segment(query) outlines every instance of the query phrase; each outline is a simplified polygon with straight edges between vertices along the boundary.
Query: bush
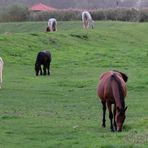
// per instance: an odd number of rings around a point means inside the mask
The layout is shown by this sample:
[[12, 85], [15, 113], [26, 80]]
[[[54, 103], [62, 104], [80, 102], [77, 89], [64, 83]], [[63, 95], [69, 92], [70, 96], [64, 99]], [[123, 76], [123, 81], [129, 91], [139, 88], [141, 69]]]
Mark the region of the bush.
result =
[[94, 19], [97, 20], [112, 20], [127, 21], [142, 21], [140, 22], [148, 21], [148, 10], [140, 10], [132, 9], [123, 8], [119, 9], [104, 9], [106, 10], [102, 9], [96, 10], [91, 12]]
[[13, 6], [1, 8], [0, 15], [0, 22], [15, 21], [27, 21], [29, 17], [30, 13], [27, 7], [26, 6], [18, 5], [13, 5]]
[[30, 21], [43, 21], [47, 20], [52, 17], [53, 17], [60, 21], [65, 21], [76, 20], [80, 20], [81, 18], [81, 12], [78, 10], [74, 10], [68, 9], [70, 10], [63, 10], [48, 12], [31, 12], [29, 18]]

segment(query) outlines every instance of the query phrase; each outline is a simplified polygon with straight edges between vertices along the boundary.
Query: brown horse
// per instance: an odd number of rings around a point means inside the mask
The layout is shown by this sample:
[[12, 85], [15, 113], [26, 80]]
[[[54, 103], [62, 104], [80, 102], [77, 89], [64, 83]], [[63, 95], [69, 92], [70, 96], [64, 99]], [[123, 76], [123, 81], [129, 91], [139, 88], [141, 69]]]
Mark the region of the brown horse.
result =
[[[104, 73], [101, 75], [99, 84], [97, 90], [98, 96], [100, 97], [103, 107], [103, 113], [102, 126], [104, 127], [106, 126], [105, 121], [106, 107], [106, 103], [109, 111], [110, 125], [111, 131], [116, 131], [114, 130], [121, 131], [122, 131], [122, 127], [125, 119], [125, 112], [127, 108], [126, 106], [125, 108], [125, 103], [124, 99], [127, 93], [126, 87], [126, 83], [128, 79], [128, 76], [125, 74], [121, 72], [114, 70], [113, 71], [109, 71]], [[112, 104], [114, 104], [114, 115], [112, 112]], [[114, 126], [113, 123], [113, 115], [114, 117]]]

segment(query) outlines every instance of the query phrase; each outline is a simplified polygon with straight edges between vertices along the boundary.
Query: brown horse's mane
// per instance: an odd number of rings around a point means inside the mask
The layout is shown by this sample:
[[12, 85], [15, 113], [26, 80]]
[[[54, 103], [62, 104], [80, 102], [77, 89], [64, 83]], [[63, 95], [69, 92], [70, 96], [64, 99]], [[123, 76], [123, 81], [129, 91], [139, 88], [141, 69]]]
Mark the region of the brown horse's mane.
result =
[[121, 72], [117, 70], [112, 70], [115, 72], [116, 72], [120, 73], [124, 81], [127, 82], [128, 80], [128, 76], [124, 73]]
[[124, 97], [124, 93], [121, 83], [120, 79], [119, 79], [115, 73], [114, 72], [111, 76], [111, 82], [113, 80], [117, 83], [119, 92], [119, 96], [121, 96], [119, 98], [122, 106], [121, 110], [122, 108], [124, 111], [125, 106]]

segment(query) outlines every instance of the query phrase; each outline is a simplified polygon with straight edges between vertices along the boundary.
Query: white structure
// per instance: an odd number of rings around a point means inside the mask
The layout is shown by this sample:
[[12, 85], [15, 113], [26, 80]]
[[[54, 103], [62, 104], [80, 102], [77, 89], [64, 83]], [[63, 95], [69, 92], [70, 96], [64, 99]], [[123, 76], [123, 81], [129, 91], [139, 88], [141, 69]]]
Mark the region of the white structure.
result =
[[87, 11], [83, 11], [82, 13], [82, 17], [83, 27], [86, 29], [88, 29], [90, 26], [93, 30], [94, 26], [94, 22], [92, 18], [90, 13]]
[[52, 31], [57, 31], [57, 22], [55, 18], [50, 18], [48, 21], [48, 23], [49, 31], [54, 32]]
[[2, 85], [2, 78], [3, 66], [4, 63], [1, 57], [0, 58], [0, 89]]
[[135, 7], [133, 7], [137, 10], [139, 10], [145, 6], [145, 3], [147, 3], [146, 0], [137, 0], [136, 3]]

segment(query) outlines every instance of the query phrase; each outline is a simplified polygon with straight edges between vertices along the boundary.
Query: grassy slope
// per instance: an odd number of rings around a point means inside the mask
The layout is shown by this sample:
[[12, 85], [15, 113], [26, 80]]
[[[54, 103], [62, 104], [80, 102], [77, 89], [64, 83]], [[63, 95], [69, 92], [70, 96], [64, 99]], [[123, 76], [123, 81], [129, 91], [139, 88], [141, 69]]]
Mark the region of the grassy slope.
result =
[[[106, 22], [96, 22], [96, 29], [87, 31], [82, 30], [78, 31], [81, 26], [81, 22], [58, 22], [58, 32], [50, 33], [43, 32], [47, 23], [20, 23], [0, 24], [0, 56], [2, 56], [5, 62], [4, 73], [4, 78], [3, 89], [0, 90], [0, 147], [12, 148], [21, 147], [27, 148], [34, 147], [61, 147], [65, 148], [74, 147], [123, 147], [148, 147], [148, 112], [147, 108], [148, 104], [147, 98], [148, 80], [148, 71], [147, 67], [148, 63], [148, 38], [147, 23], [140, 24], [136, 23]], [[96, 88], [99, 76], [103, 72], [112, 69], [116, 69], [121, 70], [127, 73], [129, 77], [128, 86], [128, 95], [126, 99], [126, 104], [128, 105], [127, 118], [124, 125], [124, 132], [120, 133], [111, 133], [109, 129], [109, 121], [107, 113], [107, 126], [104, 130], [101, 126], [101, 119], [102, 107], [96, 96]], [[44, 49], [49, 49], [52, 54], [51, 77], [35, 77], [34, 68], [34, 62], [38, 51]]]

